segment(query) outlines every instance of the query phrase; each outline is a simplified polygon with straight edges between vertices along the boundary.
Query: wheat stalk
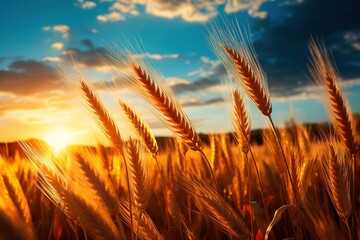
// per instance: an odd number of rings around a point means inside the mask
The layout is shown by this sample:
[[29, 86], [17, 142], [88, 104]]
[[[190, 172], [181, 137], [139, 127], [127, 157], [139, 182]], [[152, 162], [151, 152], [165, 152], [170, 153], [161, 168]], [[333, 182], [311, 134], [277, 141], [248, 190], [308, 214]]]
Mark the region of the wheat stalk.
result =
[[[357, 150], [357, 146], [355, 140], [355, 127], [350, 107], [339, 86], [342, 81], [339, 74], [336, 70], [336, 68], [330, 58], [328, 52], [324, 46], [312, 39], [310, 41], [309, 47], [312, 58], [312, 64], [309, 68], [310, 73], [320, 86], [326, 85], [328, 96], [331, 107], [329, 111], [337, 134], [339, 135], [343, 143], [351, 154], [352, 156], [352, 196], [351, 201], [353, 206], [355, 206], [357, 193], [356, 192], [356, 172], [357, 166], [355, 154]], [[352, 208], [352, 236], [354, 236], [356, 216], [355, 215], [355, 207]]]
[[99, 197], [103, 200], [109, 211], [114, 212], [116, 211], [117, 207], [117, 197], [115, 191], [112, 187], [112, 182], [111, 184], [110, 179], [106, 178], [105, 177], [100, 175], [99, 171], [98, 171], [91, 165], [89, 161], [84, 158], [85, 157], [80, 154], [76, 154], [75, 158], [76, 160], [80, 165], [80, 166], [84, 173], [84, 175], [87, 180], [91, 185], [92, 187], [96, 192]]
[[199, 181], [193, 176], [191, 180], [182, 175], [180, 179], [180, 184], [186, 191], [189, 194], [193, 197], [200, 206], [202, 210], [202, 214], [215, 226], [219, 227], [220, 230], [232, 237], [247, 239], [251, 235], [246, 225], [242, 219], [228, 203], [223, 200], [215, 190], [208, 185], [201, 181]]
[[[88, 85], [83, 81], [85, 80], [80, 80], [82, 90], [90, 107], [93, 111], [95, 116], [98, 120], [101, 128], [111, 142], [120, 152], [123, 156], [123, 159], [125, 167], [127, 181], [128, 191], [129, 198], [131, 198], [132, 193], [131, 195], [130, 180], [129, 173], [123, 149], [123, 144], [120, 133], [115, 123], [109, 114], [98, 99], [98, 98]], [[130, 215], [132, 216], [132, 204], [130, 200], [129, 205]], [[133, 233], [131, 232], [131, 236], [133, 240]], [[131, 224], [132, 226], [132, 217], [131, 218]], [[131, 231], [133, 231], [133, 229], [131, 226]]]
[[337, 212], [342, 221], [348, 226], [348, 217], [350, 216], [352, 207], [350, 195], [350, 171], [347, 165], [345, 160], [344, 155], [340, 155], [336, 152], [335, 147], [333, 143], [331, 143], [328, 150], [328, 154], [323, 158], [322, 165], [322, 172], [323, 180], [330, 197]]
[[335, 126], [337, 131], [343, 142], [348, 149], [351, 154], [354, 154], [356, 145], [355, 142], [355, 138], [354, 123], [352, 117], [351, 111], [347, 101], [337, 83], [341, 83], [341, 79], [334, 66], [325, 47], [320, 45], [316, 43], [314, 39], [310, 40], [309, 48], [311, 53], [312, 61], [312, 66], [309, 66], [309, 70], [314, 79], [316, 80], [319, 85], [326, 85], [327, 90], [329, 99], [331, 106], [330, 112]]
[[147, 206], [148, 197], [147, 176], [146, 169], [143, 162], [141, 154], [140, 143], [137, 141], [130, 138], [127, 142], [127, 153], [129, 165], [131, 176], [132, 198], [134, 202], [134, 206], [141, 211], [145, 210]]
[[22, 188], [18, 180], [15, 175], [10, 178], [10, 176], [6, 173], [1, 177], [3, 177], [3, 181], [10, 196], [19, 213], [19, 214], [23, 219], [24, 221], [28, 226], [30, 230], [32, 227], [32, 221], [31, 214], [27, 200], [25, 196]]
[[[141, 217], [139, 211], [134, 211], [134, 226], [139, 225], [138, 223], [140, 220], [142, 224], [139, 227], [138, 236], [140, 239], [149, 240], [162, 240], [163, 238], [160, 233], [156, 226], [149, 215], [145, 212], [142, 212]], [[128, 205], [128, 200], [123, 198], [121, 198], [118, 206], [121, 213], [120, 217], [122, 218], [125, 223], [125, 224], [130, 225], [130, 219]], [[133, 229], [136, 233], [135, 229]]]
[[129, 105], [124, 103], [123, 101], [119, 100], [119, 103], [122, 108], [126, 114], [128, 118], [132, 123], [137, 132], [138, 136], [142, 138], [149, 152], [154, 156], [156, 156], [158, 152], [158, 147], [157, 142], [154, 135], [153, 135], [151, 130], [149, 126], [133, 108]]
[[249, 150], [249, 145], [251, 134], [250, 120], [248, 115], [247, 112], [243, 98], [240, 93], [238, 89], [234, 89], [232, 93], [233, 93], [234, 111], [232, 115], [233, 117], [233, 124], [235, 128], [235, 134], [236, 138], [240, 144], [242, 150], [244, 154], [247, 154]]
[[[272, 106], [267, 88], [264, 84], [266, 81], [262, 74], [258, 74], [261, 70], [260, 65], [256, 65], [249, 63], [253, 60], [247, 58], [249, 57], [247, 54], [241, 55], [241, 52], [237, 53], [235, 50], [223, 45], [223, 49], [233, 61], [239, 75], [241, 79], [237, 78], [240, 82], [242, 86], [243, 86], [249, 97], [254, 103], [257, 107], [265, 116], [270, 117], [272, 110]], [[242, 51], [246, 51], [244, 48]]]
[[172, 98], [168, 96], [162, 88], [154, 82], [151, 78], [141, 66], [137, 66], [133, 63], [132, 68], [137, 80], [141, 83], [141, 85], [148, 95], [152, 102], [164, 116], [164, 119], [167, 124], [179, 138], [180, 140], [193, 150], [197, 151], [200, 149], [200, 145], [201, 141], [189, 119], [176, 102]]
[[99, 122], [100, 127], [114, 146], [123, 154], [123, 144], [121, 136], [119, 131], [114, 121], [105, 108], [101, 103], [98, 98], [92, 90], [90, 86], [83, 80], [80, 80], [81, 88], [86, 99], [96, 118]]

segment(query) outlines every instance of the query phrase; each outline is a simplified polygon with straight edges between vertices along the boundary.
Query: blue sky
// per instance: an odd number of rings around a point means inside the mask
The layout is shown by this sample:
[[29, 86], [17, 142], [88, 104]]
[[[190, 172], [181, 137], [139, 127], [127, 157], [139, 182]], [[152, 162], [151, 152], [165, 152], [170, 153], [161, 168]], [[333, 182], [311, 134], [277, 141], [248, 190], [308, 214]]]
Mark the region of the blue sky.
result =
[[[32, 137], [44, 137], [56, 127], [65, 128], [76, 136], [77, 141], [84, 142], [94, 137], [96, 131], [91, 120], [85, 117], [86, 111], [81, 111], [78, 98], [67, 90], [57, 73], [57, 62], [65, 55], [70, 52], [76, 55], [85, 70], [94, 81], [110, 81], [113, 77], [103, 64], [97, 60], [96, 55], [103, 52], [105, 47], [115, 43], [120, 45], [127, 39], [141, 41], [145, 47], [147, 56], [155, 67], [160, 70], [180, 101], [199, 132], [213, 132], [230, 131], [231, 127], [223, 100], [223, 89], [221, 79], [225, 72], [224, 68], [211, 51], [205, 39], [206, 31], [205, 26], [220, 16], [232, 20], [236, 17], [241, 24], [249, 25], [253, 39], [253, 43], [268, 78], [276, 123], [281, 124], [290, 119], [290, 108], [293, 107], [296, 117], [303, 122], [327, 121], [327, 116], [319, 95], [309, 81], [307, 66], [309, 53], [307, 49], [308, 40], [311, 35], [323, 40], [327, 47], [331, 50], [340, 73], [344, 81], [345, 91], [353, 111], [360, 112], [360, 1], [323, 1], [317, 0], [283, 1], [203, 0], [192, 1], [184, 0], [110, 0], [90, 1], [56, 0], [11, 1], [6, 0], [1, 3], [0, 16], [0, 120], [1, 126], [7, 126], [2, 134], [0, 141], [9, 141]], [[121, 125], [120, 109], [104, 89], [100, 89], [100, 94]], [[251, 105], [252, 125], [254, 129], [266, 126], [266, 122], [255, 108]], [[143, 113], [157, 135], [167, 134], [163, 127], [156, 122], [151, 114]]]

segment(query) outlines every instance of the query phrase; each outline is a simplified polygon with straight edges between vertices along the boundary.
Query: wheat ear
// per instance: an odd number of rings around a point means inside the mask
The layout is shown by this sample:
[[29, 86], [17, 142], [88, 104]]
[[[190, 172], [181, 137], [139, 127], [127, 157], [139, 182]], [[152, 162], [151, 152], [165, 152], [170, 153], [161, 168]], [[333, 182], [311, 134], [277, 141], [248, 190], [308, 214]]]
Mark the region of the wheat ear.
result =
[[[151, 240], [162, 240], [163, 238], [160, 233], [150, 216], [146, 212], [142, 212], [141, 216], [140, 215], [139, 211], [135, 211], [134, 214], [134, 226], [138, 224], [139, 226], [138, 221], [140, 221], [140, 216], [141, 218], [141, 223], [142, 223], [139, 227], [139, 229], [138, 234], [140, 239]], [[130, 225], [129, 209], [128, 208], [129, 204], [127, 199], [121, 198], [118, 206], [121, 213], [120, 217], [122, 218], [126, 225]]]
[[249, 150], [249, 145], [251, 134], [250, 120], [248, 115], [247, 112], [243, 98], [240, 93], [238, 89], [234, 89], [232, 93], [233, 93], [234, 108], [233, 117], [233, 124], [235, 128], [236, 139], [237, 139], [239, 143], [244, 154], [247, 154]]
[[84, 173], [84, 175], [87, 180], [92, 186], [92, 188], [96, 191], [98, 195], [103, 201], [107, 207], [110, 212], [115, 212], [117, 209], [117, 197], [114, 189], [113, 188], [112, 184], [109, 179], [103, 176], [101, 176], [99, 172], [91, 165], [89, 161], [85, 159], [82, 155], [78, 154], [76, 154], [75, 158], [80, 165], [80, 166]]
[[312, 58], [312, 65], [309, 69], [312, 76], [317, 81], [319, 85], [326, 85], [327, 91], [331, 106], [330, 112], [335, 126], [337, 131], [343, 142], [348, 149], [351, 154], [355, 154], [355, 136], [354, 125], [353, 120], [351, 116], [351, 112], [350, 108], [346, 99], [343, 95], [339, 86], [337, 82], [342, 83], [339, 75], [335, 69], [327, 51], [324, 47], [316, 43], [314, 39], [311, 39], [309, 46]]
[[141, 155], [140, 144], [137, 140], [129, 139], [127, 142], [127, 153], [131, 178], [132, 195], [133, 197], [134, 205], [138, 210], [142, 211], [146, 210], [148, 198], [147, 176], [146, 169]]
[[112, 220], [110, 215], [105, 208], [100, 205], [96, 205], [80, 196], [82, 193], [76, 193], [72, 191], [66, 191], [66, 197], [69, 206], [78, 217], [79, 223], [83, 226], [85, 230], [91, 233], [91, 235], [97, 239], [120, 239], [120, 235], [116, 226]]
[[190, 179], [184, 176], [180, 176], [180, 184], [186, 191], [189, 194], [194, 198], [201, 208], [204, 215], [212, 224], [219, 227], [221, 231], [222, 231], [230, 236], [242, 239], [249, 239], [250, 233], [246, 225], [242, 219], [228, 203], [221, 198], [221, 197], [215, 190], [205, 183], [194, 178]]
[[[80, 80], [81, 88], [86, 99], [96, 118], [98, 119], [99, 125], [110, 141], [120, 152], [122, 154], [125, 167], [129, 199], [131, 198], [131, 193], [130, 182], [129, 172], [123, 149], [123, 144], [121, 136], [119, 131], [115, 123], [109, 114], [98, 99], [98, 98], [88, 85], [86, 84], [84, 80]], [[130, 217], [131, 227], [131, 239], [133, 239], [132, 208], [132, 204], [130, 200], [129, 202], [129, 208], [131, 219]]]
[[260, 68], [259, 65], [250, 64], [251, 59], [246, 59], [247, 54], [242, 55], [238, 53], [233, 49], [227, 47], [227, 46], [223, 45], [223, 49], [226, 53], [233, 61], [238, 73], [240, 77], [239, 81], [244, 88], [247, 93], [249, 97], [254, 103], [257, 107], [265, 116], [270, 117], [272, 110], [272, 105], [267, 88], [264, 85], [265, 79], [261, 79], [263, 75], [256, 73], [262, 70], [255, 71], [254, 68]]
[[178, 136], [180, 140], [192, 149], [196, 151], [200, 150], [200, 139], [195, 130], [195, 129], [186, 115], [179, 107], [178, 104], [174, 103], [173, 99], [169, 97], [161, 87], [154, 82], [144, 69], [139, 66], [132, 64], [132, 69], [137, 79], [141, 84], [144, 89], [154, 104], [163, 115], [164, 119], [167, 124], [174, 132]]
[[338, 155], [335, 150], [335, 146], [330, 143], [328, 154], [323, 158], [322, 165], [323, 180], [330, 197], [337, 212], [342, 221], [346, 224], [347, 228], [349, 228], [347, 220], [351, 213], [352, 208], [350, 194], [350, 171], [346, 163], [343, 155]]
[[16, 176], [12, 176], [11, 179], [7, 172], [3, 175], [3, 181], [12, 200], [18, 211], [20, 216], [22, 217], [24, 221], [29, 227], [29, 229], [32, 229], [32, 221], [31, 214], [28, 203], [21, 186]]
[[140, 116], [130, 105], [124, 103], [123, 101], [119, 100], [119, 103], [122, 108], [126, 114], [128, 118], [132, 123], [137, 132], [138, 136], [142, 138], [149, 152], [154, 156], [156, 156], [158, 152], [158, 147], [157, 142], [154, 135], [153, 135], [151, 130], [149, 126]]
[[344, 96], [338, 84], [342, 82], [341, 78], [329, 56], [328, 52], [324, 46], [317, 42], [312, 38], [310, 41], [309, 47], [312, 58], [312, 67], [309, 67], [310, 73], [320, 86], [326, 85], [329, 101], [331, 106], [330, 110], [330, 114], [337, 133], [340, 137], [343, 143], [351, 154], [352, 156], [352, 196], [351, 200], [353, 208], [352, 209], [352, 221], [351, 225], [352, 233], [353, 237], [355, 233], [356, 215], [355, 217], [356, 191], [356, 173], [357, 165], [355, 157], [355, 154], [357, 150], [357, 146], [355, 140], [355, 124], [352, 118], [352, 113], [346, 98]]
[[123, 144], [121, 136], [119, 131], [114, 121], [107, 111], [101, 103], [98, 98], [87, 83], [84, 82], [86, 81], [80, 80], [81, 88], [85, 96], [86, 100], [93, 112], [99, 122], [99, 125], [108, 138], [115, 147], [122, 153], [123, 153]]

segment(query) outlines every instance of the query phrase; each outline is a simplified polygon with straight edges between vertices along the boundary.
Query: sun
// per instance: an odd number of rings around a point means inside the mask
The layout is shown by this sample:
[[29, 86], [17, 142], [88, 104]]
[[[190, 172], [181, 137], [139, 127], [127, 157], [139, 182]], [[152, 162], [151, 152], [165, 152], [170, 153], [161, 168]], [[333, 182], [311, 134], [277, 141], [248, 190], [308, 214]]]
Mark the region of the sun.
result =
[[56, 153], [58, 153], [62, 150], [68, 145], [70, 144], [71, 140], [71, 136], [67, 131], [66, 129], [62, 128], [58, 128], [53, 131], [48, 135], [45, 137], [45, 141], [50, 145], [51, 145]]

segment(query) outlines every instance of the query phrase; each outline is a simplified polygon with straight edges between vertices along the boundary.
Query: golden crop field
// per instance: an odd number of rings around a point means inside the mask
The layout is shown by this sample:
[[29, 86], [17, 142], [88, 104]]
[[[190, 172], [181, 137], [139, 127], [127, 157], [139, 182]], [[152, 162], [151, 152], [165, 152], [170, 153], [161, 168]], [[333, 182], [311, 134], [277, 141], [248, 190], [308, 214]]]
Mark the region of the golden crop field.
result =
[[[184, 110], [171, 91], [163, 82], [160, 74], [133, 54], [130, 49], [109, 51], [114, 72], [124, 79], [124, 83], [133, 85], [132, 89], [147, 101], [159, 120], [171, 130], [176, 138], [169, 138], [160, 146], [146, 121], [123, 99], [118, 99], [118, 103], [134, 130], [131, 138], [122, 136], [122, 131], [85, 75], [74, 58], [60, 68], [60, 72], [65, 81], [77, 80], [76, 88], [86, 104], [93, 119], [109, 140], [111, 147], [101, 143], [96, 147], [68, 147], [59, 152], [46, 142], [38, 141], [21, 141], [17, 154], [1, 153], [0, 164], [0, 239], [230, 239], [358, 239], [360, 235], [359, 224], [358, 132], [359, 120], [354, 118], [341, 87], [341, 79], [329, 54], [323, 45], [311, 38], [309, 46], [311, 59], [310, 73], [313, 79], [322, 88], [332, 121], [329, 129], [310, 129], [295, 119], [285, 128], [277, 128], [273, 122], [272, 102], [265, 75], [252, 47], [246, 40], [246, 36], [231, 30], [228, 26], [214, 24], [207, 29], [210, 46], [225, 66], [229, 77], [224, 83], [228, 90], [227, 103], [235, 132], [231, 134], [214, 134], [201, 138]], [[268, 120], [269, 128], [261, 130], [262, 144], [251, 142], [251, 118], [244, 98], [249, 99]], [[130, 69], [125, 75], [115, 67]]]

